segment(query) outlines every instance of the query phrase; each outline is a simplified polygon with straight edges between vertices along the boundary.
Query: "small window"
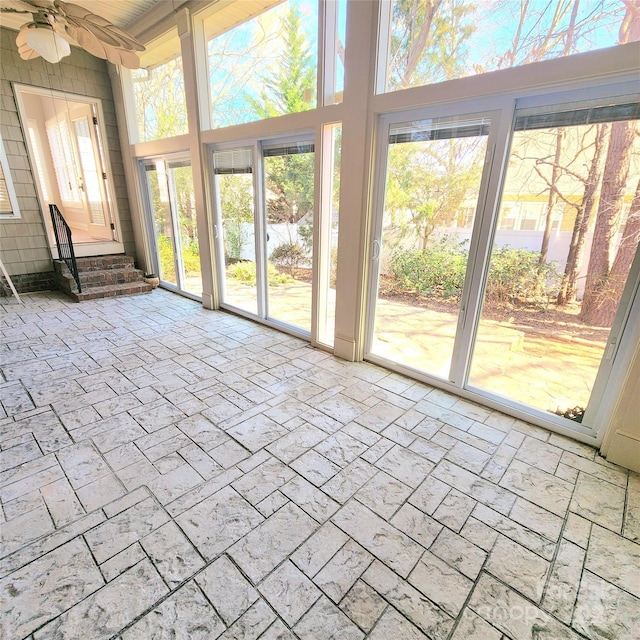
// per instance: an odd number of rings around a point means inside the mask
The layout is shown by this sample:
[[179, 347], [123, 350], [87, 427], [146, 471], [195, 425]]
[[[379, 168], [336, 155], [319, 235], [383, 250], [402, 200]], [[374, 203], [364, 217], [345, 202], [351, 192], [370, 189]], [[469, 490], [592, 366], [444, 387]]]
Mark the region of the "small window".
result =
[[331, 2], [325, 2], [323, 6], [325, 11], [324, 22], [324, 39], [325, 47], [324, 70], [324, 105], [337, 104], [343, 102], [345, 61], [346, 55], [346, 0], [335, 0]]
[[5, 153], [3, 141], [0, 136], [0, 219], [14, 219], [21, 218], [7, 157]]

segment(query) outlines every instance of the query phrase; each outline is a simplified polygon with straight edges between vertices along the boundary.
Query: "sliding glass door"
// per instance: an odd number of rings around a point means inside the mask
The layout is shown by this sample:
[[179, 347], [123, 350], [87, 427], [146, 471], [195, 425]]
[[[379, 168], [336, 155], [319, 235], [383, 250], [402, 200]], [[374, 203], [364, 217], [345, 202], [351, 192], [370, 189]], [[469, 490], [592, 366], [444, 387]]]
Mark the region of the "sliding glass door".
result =
[[593, 397], [596, 379], [604, 359], [608, 370], [617, 343], [623, 317], [612, 332], [640, 237], [640, 128], [632, 118], [640, 115], [637, 103], [545, 112], [517, 109], [510, 154], [490, 257], [488, 274], [469, 374], [469, 386], [547, 412], [587, 424], [598, 402]]
[[451, 390], [464, 390], [477, 399], [488, 399], [545, 423], [589, 433], [595, 429], [597, 413], [639, 283], [640, 195], [640, 108], [637, 99], [608, 98], [564, 104], [541, 99], [482, 115], [431, 117], [429, 113], [386, 116], [381, 120], [380, 189], [371, 253], [373, 272], [366, 357], [374, 361], [411, 372]]
[[455, 118], [447, 117], [391, 123], [387, 131], [386, 173], [383, 212], [374, 248], [378, 274], [374, 319], [370, 339], [370, 351], [372, 355], [448, 380], [454, 380], [452, 365], [462, 319], [470, 249], [487, 153], [491, 120], [488, 115], [465, 115]]
[[152, 258], [157, 275], [163, 285], [200, 297], [202, 293], [202, 282], [192, 172], [189, 158], [162, 159], [145, 160], [141, 163], [146, 184], [147, 208], [151, 232], [150, 244], [152, 248]]
[[216, 233], [219, 261], [221, 304], [225, 306], [289, 327], [306, 335], [312, 331], [313, 301], [314, 206], [314, 174], [315, 160], [313, 139], [304, 138], [279, 142], [257, 143], [252, 147], [213, 151], [214, 190], [216, 206]]

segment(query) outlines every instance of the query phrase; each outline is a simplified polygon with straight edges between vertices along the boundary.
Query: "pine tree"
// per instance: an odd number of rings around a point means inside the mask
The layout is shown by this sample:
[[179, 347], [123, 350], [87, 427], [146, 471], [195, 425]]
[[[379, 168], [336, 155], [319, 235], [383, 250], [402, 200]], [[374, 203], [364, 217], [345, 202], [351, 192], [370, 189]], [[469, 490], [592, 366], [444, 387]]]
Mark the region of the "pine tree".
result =
[[290, 113], [295, 113], [311, 109], [314, 102], [311, 98], [315, 92], [316, 75], [313, 57], [307, 37], [302, 28], [302, 19], [299, 8], [292, 5], [283, 19], [281, 35], [284, 46], [273, 71], [262, 78], [263, 86], [259, 98], [250, 98], [249, 105], [260, 118], [269, 118]]

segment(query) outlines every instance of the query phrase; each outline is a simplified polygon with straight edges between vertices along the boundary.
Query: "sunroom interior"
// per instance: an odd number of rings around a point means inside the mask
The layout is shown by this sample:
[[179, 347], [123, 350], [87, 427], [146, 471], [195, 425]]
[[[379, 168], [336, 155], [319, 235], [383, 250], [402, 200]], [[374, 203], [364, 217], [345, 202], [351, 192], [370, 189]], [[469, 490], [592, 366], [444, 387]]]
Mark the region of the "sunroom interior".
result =
[[[297, 335], [348, 360], [366, 359], [592, 444], [600, 444], [613, 415], [637, 353], [637, 295], [634, 184], [638, 169], [638, 138], [630, 133], [637, 118], [637, 51], [630, 9], [614, 3], [598, 19], [577, 9], [569, 26], [545, 14], [526, 36], [508, 31], [515, 17], [488, 8], [475, 18], [497, 23], [490, 47], [478, 28], [472, 30], [464, 3], [430, 17], [401, 3], [261, 2], [139, 3], [122, 24], [146, 44], [136, 71], [101, 63], [76, 49], [58, 64], [20, 60], [10, 30], [3, 29], [3, 132], [8, 172], [19, 193], [18, 211], [3, 214], [2, 259], [14, 281], [33, 287], [35, 274], [51, 272], [51, 257], [58, 257], [46, 205], [57, 202], [72, 230], [76, 256], [130, 253], [144, 272], [159, 275], [161, 285], [202, 301], [204, 308], [224, 308]], [[584, 287], [598, 279], [588, 268], [599, 261], [610, 271], [624, 232], [628, 235], [621, 283], [599, 318]], [[610, 212], [608, 248], [592, 247], [597, 207], [611, 196], [601, 175], [625, 172]], [[467, 25], [459, 34], [442, 35], [439, 55], [418, 37], [448, 20]], [[619, 165], [604, 167], [607, 152], [623, 140]], [[589, 171], [600, 172], [589, 196]], [[540, 385], [522, 384], [539, 375]], [[634, 424], [620, 429], [630, 437]]]
[[[0, 253], [4, 274], [3, 313], [17, 313], [21, 302], [55, 288], [54, 263], [60, 256], [48, 207], [55, 203], [69, 225], [77, 258], [126, 255], [160, 286], [150, 297], [172, 294], [179, 302], [279, 332], [340, 363], [367, 363], [400, 379], [427, 386], [462, 403], [550, 433], [562, 441], [595, 448], [600, 465], [640, 472], [640, 55], [640, 10], [634, 1], [594, 0], [543, 3], [451, 0], [134, 0], [81, 3], [129, 32], [144, 45], [138, 70], [114, 65], [74, 46], [58, 63], [21, 59], [14, 41], [25, 14], [0, 13], [1, 176]], [[383, 638], [391, 613], [354, 631], [353, 637]], [[485, 617], [498, 636], [518, 637], [518, 631]], [[584, 637], [601, 637], [587, 623], [573, 627]], [[447, 423], [436, 401], [432, 418]], [[626, 583], [623, 597], [640, 597]], [[25, 637], [40, 627], [25, 624]]]

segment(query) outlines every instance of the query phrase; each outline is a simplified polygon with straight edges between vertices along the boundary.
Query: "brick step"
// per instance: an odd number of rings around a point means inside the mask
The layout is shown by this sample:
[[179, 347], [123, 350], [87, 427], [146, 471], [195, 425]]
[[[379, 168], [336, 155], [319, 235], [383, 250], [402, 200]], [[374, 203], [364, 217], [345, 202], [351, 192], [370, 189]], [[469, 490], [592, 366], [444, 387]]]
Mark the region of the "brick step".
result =
[[152, 292], [153, 287], [143, 281], [139, 282], [135, 282], [115, 284], [104, 286], [96, 286], [85, 289], [79, 294], [72, 291], [68, 293], [74, 300], [78, 302], [82, 301], [123, 296], [135, 295]]
[[80, 301], [128, 295], [133, 295], [150, 292], [154, 287], [144, 282], [144, 272], [134, 268], [134, 260], [130, 256], [120, 255], [99, 256], [83, 258], [78, 258], [77, 262], [82, 291], [78, 293], [75, 281], [65, 263], [60, 260], [54, 261], [55, 281], [58, 289], [70, 296], [75, 301]]
[[[122, 254], [121, 255], [89, 257], [85, 258], [77, 258], [76, 261], [79, 272], [87, 272], [108, 270], [117, 269], [134, 269], [134, 261], [132, 257]], [[67, 269], [66, 264], [61, 260], [54, 260], [54, 270], [58, 273], [64, 273]]]
[[77, 258], [76, 260], [79, 272], [95, 271], [99, 271], [115, 269], [134, 269], [134, 259], [130, 256], [122, 254], [115, 255], [100, 256]]
[[[131, 268], [125, 268], [123, 269], [111, 269], [96, 271], [80, 271], [79, 276], [82, 288], [94, 286], [102, 286], [132, 282], [138, 282], [143, 280], [143, 271]], [[67, 281], [70, 289], [75, 288], [75, 282], [70, 272], [66, 268], [58, 275], [59, 279], [62, 278]]]

